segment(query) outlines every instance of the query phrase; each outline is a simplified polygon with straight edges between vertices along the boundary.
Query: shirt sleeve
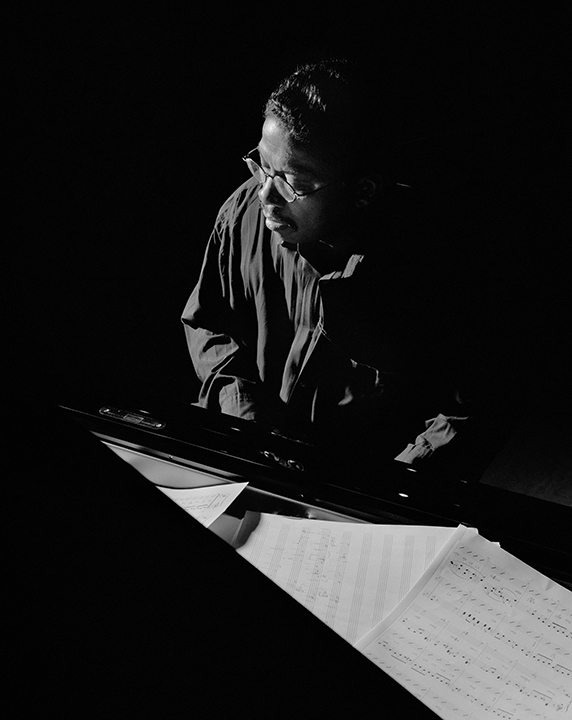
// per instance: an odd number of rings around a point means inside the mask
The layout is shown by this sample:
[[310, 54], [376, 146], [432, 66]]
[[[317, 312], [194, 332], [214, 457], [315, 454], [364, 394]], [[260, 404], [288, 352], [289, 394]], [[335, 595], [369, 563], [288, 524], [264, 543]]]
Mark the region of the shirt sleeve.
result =
[[207, 246], [199, 279], [187, 303], [182, 316], [189, 351], [197, 376], [202, 383], [197, 404], [203, 407], [246, 419], [273, 422], [271, 415], [277, 411], [263, 393], [255, 354], [248, 337], [252, 330], [249, 323], [239, 259], [233, 255], [240, 250], [234, 247], [228, 225], [220, 215]]
[[417, 436], [414, 443], [409, 443], [405, 449], [398, 455], [396, 456], [395, 460], [408, 464], [412, 464], [418, 461], [431, 456], [438, 448], [450, 443], [457, 433], [460, 424], [466, 423], [469, 417], [460, 417], [446, 416], [440, 413], [436, 417], [426, 421], [426, 428], [424, 432]]

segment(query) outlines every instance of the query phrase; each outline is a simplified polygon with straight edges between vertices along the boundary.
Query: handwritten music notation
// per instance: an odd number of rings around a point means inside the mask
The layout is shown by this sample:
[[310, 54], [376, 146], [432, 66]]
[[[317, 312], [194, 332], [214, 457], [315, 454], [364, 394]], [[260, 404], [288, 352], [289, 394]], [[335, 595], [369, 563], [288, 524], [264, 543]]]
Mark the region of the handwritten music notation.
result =
[[363, 524], [290, 518], [261, 514], [258, 524], [247, 540], [237, 551], [310, 611], [352, 644], [384, 617], [407, 593], [454, 531], [449, 528]]
[[247, 486], [246, 482], [240, 483], [231, 483], [209, 487], [186, 488], [182, 489], [157, 486], [161, 491], [206, 527], [210, 526], [230, 505]]
[[499, 718], [510, 720], [572, 718], [572, 593], [483, 538], [474, 530], [465, 529], [436, 559], [413, 590], [387, 618], [357, 643], [356, 647], [443, 718], [468, 718], [472, 720]]

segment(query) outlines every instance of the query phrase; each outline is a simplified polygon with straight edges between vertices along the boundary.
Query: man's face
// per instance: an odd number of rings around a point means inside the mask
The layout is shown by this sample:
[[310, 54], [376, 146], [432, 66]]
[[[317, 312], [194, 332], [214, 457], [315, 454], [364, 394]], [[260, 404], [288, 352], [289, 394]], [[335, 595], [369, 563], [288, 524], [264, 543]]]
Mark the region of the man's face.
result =
[[280, 194], [272, 181], [267, 179], [258, 194], [267, 227], [279, 236], [284, 243], [303, 244], [320, 241], [332, 245], [348, 240], [354, 209], [351, 204], [340, 173], [321, 160], [291, 142], [290, 135], [276, 119], [271, 116], [265, 120], [258, 148], [262, 167], [270, 176], [280, 175], [299, 193], [308, 192], [327, 184], [333, 183], [315, 193], [289, 203]]

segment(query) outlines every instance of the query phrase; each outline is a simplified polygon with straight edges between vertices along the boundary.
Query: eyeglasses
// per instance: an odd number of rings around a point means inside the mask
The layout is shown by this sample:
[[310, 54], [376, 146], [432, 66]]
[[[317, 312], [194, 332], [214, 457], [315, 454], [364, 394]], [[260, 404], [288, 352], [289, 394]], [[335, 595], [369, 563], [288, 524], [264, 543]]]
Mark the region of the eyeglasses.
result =
[[263, 185], [270, 179], [274, 181], [274, 186], [279, 193], [289, 204], [299, 199], [311, 195], [327, 187], [332, 184], [341, 180], [341, 177], [312, 190], [301, 192], [296, 190], [281, 175], [269, 175], [250, 155], [258, 152], [258, 148], [255, 148], [242, 158], [244, 160], [253, 176]]

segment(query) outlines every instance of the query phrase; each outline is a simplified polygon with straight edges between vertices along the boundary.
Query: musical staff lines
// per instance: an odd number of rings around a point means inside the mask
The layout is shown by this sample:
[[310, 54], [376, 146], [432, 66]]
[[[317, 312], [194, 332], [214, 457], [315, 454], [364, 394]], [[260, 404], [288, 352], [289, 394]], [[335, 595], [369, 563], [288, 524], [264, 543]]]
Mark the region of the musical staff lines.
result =
[[532, 718], [543, 719], [572, 717], [572, 594], [468, 529], [462, 539], [423, 576], [426, 582], [387, 618], [356, 645], [368, 657], [405, 686], [443, 718], [509, 718], [513, 720]]
[[408, 591], [452, 533], [454, 529], [401, 526], [390, 526], [296, 519], [263, 514], [258, 525], [246, 543], [236, 551], [244, 557], [334, 630], [353, 643], [387, 614]]
[[224, 512], [249, 483], [231, 483], [207, 487], [187, 488], [173, 488], [160, 486], [156, 487], [197, 520], [207, 527], [211, 525], [217, 518], [221, 516]]

